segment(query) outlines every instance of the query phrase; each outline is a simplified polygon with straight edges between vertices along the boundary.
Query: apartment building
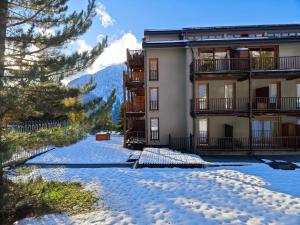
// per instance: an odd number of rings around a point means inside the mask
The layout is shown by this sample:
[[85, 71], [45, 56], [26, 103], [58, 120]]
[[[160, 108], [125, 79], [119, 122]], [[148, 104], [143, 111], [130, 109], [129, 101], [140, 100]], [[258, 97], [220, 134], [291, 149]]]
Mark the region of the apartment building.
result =
[[246, 154], [250, 153], [273, 154], [284, 154], [300, 152], [300, 24], [286, 24], [282, 25], [266, 25], [187, 28], [172, 30], [144, 30], [143, 51], [127, 51], [127, 70], [124, 74], [125, 132], [124, 142], [126, 146], [167, 146], [177, 149], [184, 149], [205, 154]]

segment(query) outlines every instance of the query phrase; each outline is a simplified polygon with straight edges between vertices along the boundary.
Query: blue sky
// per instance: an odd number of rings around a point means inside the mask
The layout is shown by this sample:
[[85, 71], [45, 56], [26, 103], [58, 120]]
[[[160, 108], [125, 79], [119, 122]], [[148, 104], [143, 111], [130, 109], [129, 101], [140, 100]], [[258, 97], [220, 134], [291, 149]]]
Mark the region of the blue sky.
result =
[[[111, 44], [117, 42], [119, 43], [107, 53], [105, 59], [109, 57], [112, 59], [103, 64], [100, 59], [94, 69], [89, 72], [94, 72], [110, 64], [119, 63], [124, 59], [125, 55], [124, 49], [128, 48], [135, 48], [141, 41], [144, 29], [163, 29], [202, 26], [239, 25], [260, 24], [295, 23], [300, 23], [300, 0], [178, 0], [98, 0], [98, 15], [94, 18], [94, 22], [89, 31], [80, 38], [79, 42], [71, 47], [74, 51], [79, 48], [83, 50], [91, 48], [97, 41], [97, 37], [103, 35], [108, 35]], [[86, 8], [87, 0], [70, 0], [70, 9]], [[118, 54], [120, 54], [124, 57], [114, 61]], [[117, 48], [121, 52], [115, 52]]]

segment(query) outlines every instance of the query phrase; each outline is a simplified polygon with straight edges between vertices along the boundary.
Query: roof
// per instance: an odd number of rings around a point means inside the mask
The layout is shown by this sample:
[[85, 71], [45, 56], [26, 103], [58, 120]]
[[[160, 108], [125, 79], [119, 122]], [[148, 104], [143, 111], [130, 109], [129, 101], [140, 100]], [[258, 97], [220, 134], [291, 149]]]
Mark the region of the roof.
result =
[[300, 30], [300, 24], [265, 24], [263, 25], [249, 25], [227, 26], [222, 26], [200, 27], [190, 27], [179, 29], [145, 29], [144, 31], [144, 35], [157, 35], [166, 34], [179, 34], [189, 32], [194, 33], [192, 32], [203, 33], [211, 33], [229, 31], [268, 31], [272, 30], [276, 31], [289, 30]]

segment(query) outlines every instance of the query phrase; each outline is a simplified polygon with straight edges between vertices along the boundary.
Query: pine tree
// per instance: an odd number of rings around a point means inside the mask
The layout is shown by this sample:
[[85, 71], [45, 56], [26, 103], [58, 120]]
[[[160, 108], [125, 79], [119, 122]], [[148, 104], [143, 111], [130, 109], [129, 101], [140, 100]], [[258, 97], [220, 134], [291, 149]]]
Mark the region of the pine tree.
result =
[[[0, 133], [2, 130], [2, 119], [7, 112], [16, 112], [24, 115], [30, 111], [34, 114], [42, 111], [49, 110], [49, 112], [54, 113], [62, 109], [60, 104], [56, 105], [55, 109], [51, 109], [50, 106], [57, 103], [63, 96], [76, 95], [75, 90], [68, 90], [61, 87], [60, 81], [65, 77], [83, 70], [92, 64], [95, 60], [103, 51], [107, 44], [107, 39], [105, 38], [90, 51], [79, 53], [66, 54], [66, 46], [77, 39], [88, 30], [92, 23], [92, 20], [95, 15], [95, 0], [88, 0], [86, 10], [70, 12], [68, 9], [68, 0], [0, 0]], [[47, 91], [43, 92], [43, 88], [50, 91], [52, 95], [51, 97], [47, 96]], [[2, 171], [0, 167], [0, 187], [2, 184]], [[51, 103], [55, 96], [60, 99]], [[40, 100], [42, 99], [47, 100], [44, 105]], [[0, 205], [2, 197], [2, 192], [0, 189]], [[0, 150], [3, 151], [3, 147], [0, 141]], [[21, 96], [25, 93], [28, 96]], [[38, 98], [39, 94], [43, 97]]]

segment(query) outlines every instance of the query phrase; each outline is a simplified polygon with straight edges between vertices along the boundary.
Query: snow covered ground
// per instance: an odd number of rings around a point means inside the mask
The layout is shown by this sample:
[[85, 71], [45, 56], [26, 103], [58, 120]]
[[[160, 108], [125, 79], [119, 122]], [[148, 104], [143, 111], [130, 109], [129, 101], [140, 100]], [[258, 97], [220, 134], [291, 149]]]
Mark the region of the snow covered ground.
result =
[[[144, 225], [153, 224], [252, 224], [291, 224], [300, 225], [300, 170], [291, 171], [275, 170], [264, 164], [249, 163], [249, 165], [240, 167], [235, 166], [199, 169], [180, 169], [176, 168], [154, 169], [107, 168], [97, 169], [72, 169], [68, 168], [38, 169], [34, 172], [43, 176], [47, 179], [53, 179], [61, 181], [79, 181], [86, 185], [86, 189], [95, 192], [99, 197], [98, 207], [97, 211], [84, 214], [69, 216], [65, 214], [57, 214], [47, 215], [40, 218], [24, 219], [16, 224], [31, 224], [37, 225], [68, 224], [138, 224]], [[88, 139], [73, 146], [75, 150], [68, 148], [62, 148], [63, 153], [57, 150], [51, 152], [55, 159], [63, 159], [68, 162], [86, 161], [93, 157], [85, 153], [96, 154], [96, 160], [120, 161], [127, 157], [129, 150], [121, 148], [121, 139], [115, 138], [111, 141], [95, 143], [94, 138], [90, 137]], [[100, 146], [107, 146], [112, 151], [101, 150]], [[42, 156], [35, 159], [36, 163], [45, 160]], [[106, 156], [98, 156], [98, 150]], [[100, 148], [92, 149], [88, 145]]]
[[175, 165], [182, 164], [202, 164], [207, 163], [198, 156], [193, 154], [185, 154], [178, 151], [174, 151], [169, 149], [155, 148], [145, 148], [142, 153], [140, 158], [138, 162], [140, 164], [147, 164], [145, 165], [153, 164], [158, 164], [162, 165], [164, 164], [171, 165], [177, 164]]
[[81, 164], [96, 163], [125, 163], [127, 160], [131, 151], [127, 149], [123, 148], [123, 137], [113, 135], [109, 141], [96, 141], [94, 136], [89, 136], [85, 139], [73, 145], [65, 147], [55, 149], [45, 154], [28, 161], [30, 163], [77, 163]]

